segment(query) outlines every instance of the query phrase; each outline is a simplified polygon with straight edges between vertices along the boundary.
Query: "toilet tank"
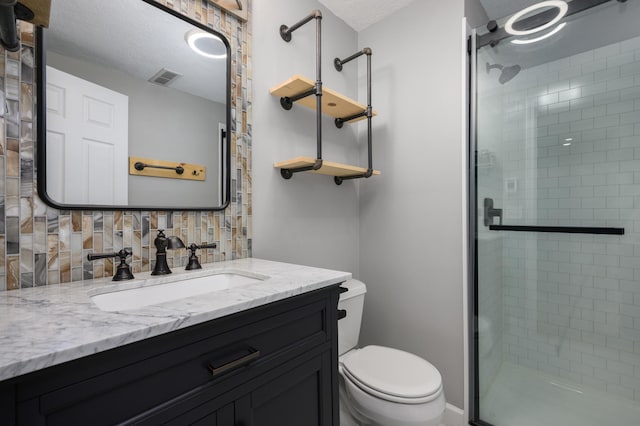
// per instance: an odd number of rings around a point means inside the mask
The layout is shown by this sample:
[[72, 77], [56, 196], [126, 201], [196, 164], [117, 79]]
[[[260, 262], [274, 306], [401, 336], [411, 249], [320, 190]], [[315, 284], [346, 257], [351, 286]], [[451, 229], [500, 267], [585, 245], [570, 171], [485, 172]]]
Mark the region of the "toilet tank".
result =
[[339, 343], [338, 345], [339, 355], [343, 354], [357, 346], [359, 337], [363, 310], [364, 298], [366, 291], [365, 283], [351, 278], [340, 286], [349, 290], [341, 293], [337, 309], [346, 311], [346, 316], [338, 321], [338, 337]]

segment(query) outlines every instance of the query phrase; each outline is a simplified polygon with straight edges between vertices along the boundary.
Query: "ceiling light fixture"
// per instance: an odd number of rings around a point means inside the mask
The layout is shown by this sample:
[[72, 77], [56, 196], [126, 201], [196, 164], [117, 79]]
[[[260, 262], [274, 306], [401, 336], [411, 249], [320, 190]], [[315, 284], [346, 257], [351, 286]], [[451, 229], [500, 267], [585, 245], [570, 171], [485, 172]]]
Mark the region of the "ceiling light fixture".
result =
[[222, 40], [213, 34], [197, 29], [189, 30], [185, 35], [185, 40], [193, 51], [207, 58], [218, 59], [226, 58], [227, 54], [227, 50], [226, 46], [222, 41]]
[[565, 143], [563, 143], [563, 146], [571, 146], [571, 143], [569, 142]]
[[552, 36], [560, 31], [566, 26], [566, 22], [563, 22], [551, 31], [539, 37], [530, 39], [516, 39], [511, 41], [511, 43], [516, 44], [522, 45], [526, 44], [530, 44], [538, 42], [548, 38]]
[[[551, 27], [561, 20], [566, 14], [568, 10], [568, 5], [566, 1], [558, 0], [548, 0], [535, 4], [524, 9], [511, 16], [505, 24], [504, 30], [511, 35], [516, 35], [521, 36], [533, 34]], [[515, 30], [513, 27], [516, 22], [524, 16], [534, 11], [549, 7], [554, 7], [558, 9], [558, 14], [550, 21], [537, 27], [527, 30]]]

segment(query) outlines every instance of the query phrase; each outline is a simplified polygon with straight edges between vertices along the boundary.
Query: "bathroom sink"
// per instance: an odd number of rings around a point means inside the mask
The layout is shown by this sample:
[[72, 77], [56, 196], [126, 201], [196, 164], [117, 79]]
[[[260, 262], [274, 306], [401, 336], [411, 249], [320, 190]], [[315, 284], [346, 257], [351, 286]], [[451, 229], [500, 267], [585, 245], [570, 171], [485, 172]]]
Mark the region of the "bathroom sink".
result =
[[190, 278], [175, 277], [175, 281], [167, 282], [168, 277], [156, 278], [151, 278], [142, 282], [130, 283], [131, 288], [124, 288], [120, 287], [114, 290], [106, 288], [97, 290], [97, 293], [89, 294], [92, 300], [101, 310], [110, 312], [134, 309], [163, 303], [190, 297], [260, 282], [269, 277], [252, 274], [246, 274], [234, 272], [225, 272]]

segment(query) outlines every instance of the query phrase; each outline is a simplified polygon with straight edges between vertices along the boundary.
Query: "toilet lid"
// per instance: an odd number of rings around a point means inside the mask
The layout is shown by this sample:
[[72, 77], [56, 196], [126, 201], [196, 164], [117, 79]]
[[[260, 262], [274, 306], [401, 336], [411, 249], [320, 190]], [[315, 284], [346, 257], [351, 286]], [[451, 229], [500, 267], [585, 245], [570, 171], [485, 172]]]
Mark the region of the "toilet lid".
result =
[[413, 354], [396, 349], [371, 345], [358, 350], [354, 350], [343, 359], [342, 364], [345, 370], [354, 378], [362, 384], [380, 393], [402, 398], [425, 398], [441, 390], [442, 380], [439, 371], [427, 361]]

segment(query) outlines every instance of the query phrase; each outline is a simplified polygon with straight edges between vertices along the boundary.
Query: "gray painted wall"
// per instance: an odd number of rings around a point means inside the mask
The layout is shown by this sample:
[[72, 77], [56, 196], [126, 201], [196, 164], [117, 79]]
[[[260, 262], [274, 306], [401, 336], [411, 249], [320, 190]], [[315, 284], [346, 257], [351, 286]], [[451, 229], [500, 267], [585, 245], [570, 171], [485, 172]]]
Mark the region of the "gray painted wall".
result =
[[[212, 207], [219, 204], [217, 200], [219, 184], [218, 171], [218, 122], [225, 123], [226, 112], [225, 105], [173, 89], [144, 82], [125, 73], [48, 51], [47, 56], [48, 65], [129, 96], [129, 155], [162, 160], [191, 163], [205, 166], [207, 173], [206, 181], [190, 181], [137, 176], [129, 176], [129, 205], [150, 206]], [[189, 110], [189, 114], [182, 113]]]
[[464, 15], [464, 1], [420, 0], [359, 33], [359, 45], [373, 48], [374, 107], [380, 112], [374, 123], [374, 166], [382, 171], [382, 176], [362, 183], [360, 189], [360, 277], [368, 286], [360, 344], [382, 344], [416, 353], [433, 363], [441, 373], [448, 402], [463, 408], [464, 378], [463, 330], [462, 211], [464, 159], [462, 155], [463, 119], [463, 52], [462, 19]]
[[[482, 25], [485, 16], [478, 4], [457, 0], [444, 3], [433, 0], [417, 2], [357, 34], [313, 0], [254, 2], [254, 63], [253, 196], [254, 256], [264, 258], [352, 271], [368, 285], [361, 344], [383, 344], [417, 353], [432, 362], [442, 373], [448, 402], [463, 408], [464, 379], [462, 271], [463, 169], [463, 56], [462, 16], [473, 13], [473, 25]], [[326, 85], [355, 98], [358, 85], [359, 101], [365, 102], [365, 60], [358, 60], [357, 71], [349, 66], [339, 75], [330, 64], [334, 56], [344, 57], [367, 45], [373, 49], [373, 104], [380, 114], [374, 121], [374, 165], [383, 175], [361, 182], [347, 182], [337, 188], [328, 177], [300, 174], [285, 182], [271, 164], [291, 157], [315, 155], [314, 113], [299, 107], [287, 112], [281, 109], [277, 99], [267, 94], [270, 88], [296, 72], [314, 78], [313, 28], [309, 24], [294, 33], [292, 43], [283, 43], [276, 30], [281, 24], [291, 25], [316, 8], [323, 10], [323, 79]], [[337, 131], [329, 119], [323, 120], [325, 159], [366, 163], [366, 141], [362, 124]], [[437, 49], [424, 45], [425, 40], [438, 40]]]
[[[300, 156], [316, 156], [315, 112], [297, 105], [290, 111], [282, 110], [278, 98], [269, 95], [269, 89], [295, 74], [301, 74], [315, 80], [315, 23], [309, 23], [294, 32], [292, 42], [286, 43], [279, 37], [278, 28], [283, 24], [291, 26], [317, 8], [323, 12], [323, 45], [323, 78], [324, 85], [354, 98], [357, 93], [357, 64], [350, 64], [339, 74], [332, 65], [334, 56], [345, 57], [357, 51], [357, 34], [315, 0], [271, 0], [253, 2], [253, 69], [254, 79], [253, 130], [253, 253], [255, 257], [348, 271], [358, 275], [359, 250], [358, 229], [358, 197], [355, 182], [346, 182], [336, 187], [331, 177], [305, 173], [296, 174], [291, 180], [285, 181], [272, 163]], [[341, 129], [336, 129], [331, 118], [327, 117], [322, 120], [324, 158], [331, 161], [357, 163], [359, 158], [355, 127], [348, 125]]]
[[485, 24], [490, 20], [483, 6], [480, 2], [480, 0], [465, 0], [465, 15], [471, 28], [476, 28], [482, 25], [487, 25]]

